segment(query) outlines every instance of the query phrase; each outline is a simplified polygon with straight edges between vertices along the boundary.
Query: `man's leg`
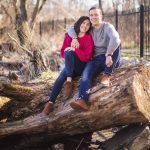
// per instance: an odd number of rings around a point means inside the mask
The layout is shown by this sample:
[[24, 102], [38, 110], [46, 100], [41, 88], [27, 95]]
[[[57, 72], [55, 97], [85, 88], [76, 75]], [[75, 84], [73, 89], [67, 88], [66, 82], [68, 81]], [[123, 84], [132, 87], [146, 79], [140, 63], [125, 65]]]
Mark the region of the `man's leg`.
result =
[[93, 79], [95, 74], [96, 74], [97, 70], [95, 63], [95, 61], [90, 61], [92, 62], [89, 62], [83, 72], [82, 77], [80, 83], [79, 91], [78, 96], [79, 99], [83, 99], [86, 103], [88, 100], [89, 95], [90, 87], [91, 89]]
[[103, 62], [104, 70], [104, 74], [101, 80], [101, 84], [103, 84], [105, 86], [109, 86], [110, 82], [110, 77], [113, 72], [114, 72], [115, 68], [118, 68], [120, 64], [121, 50], [121, 46], [119, 46], [115, 51], [112, 56], [113, 64], [111, 67], [107, 67], [105, 64], [105, 62]]
[[97, 59], [93, 59], [95, 60], [91, 61], [88, 63], [87, 64], [82, 74], [82, 78], [80, 82], [79, 94], [77, 100], [74, 102], [73, 102], [70, 104], [73, 109], [89, 110], [88, 109], [87, 102], [88, 102], [90, 87], [91, 89], [93, 79], [97, 73], [100, 69], [100, 64], [101, 62]]
[[111, 67], [107, 67], [107, 65], [104, 70], [104, 73], [112, 74], [116, 67], [117, 68], [118, 68], [120, 64], [121, 50], [120, 45], [115, 51], [112, 56], [113, 64]]

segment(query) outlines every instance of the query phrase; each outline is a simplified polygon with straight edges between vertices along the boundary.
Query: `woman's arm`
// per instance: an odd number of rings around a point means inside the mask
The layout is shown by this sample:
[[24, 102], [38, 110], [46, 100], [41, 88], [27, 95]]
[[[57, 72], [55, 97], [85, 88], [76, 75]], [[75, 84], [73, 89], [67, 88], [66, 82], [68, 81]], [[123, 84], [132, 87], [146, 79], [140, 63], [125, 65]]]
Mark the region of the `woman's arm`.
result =
[[[86, 39], [83, 41], [84, 43], [83, 42], [84, 46], [81, 50], [81, 48], [75, 48], [75, 51], [81, 61], [87, 62], [90, 61], [93, 55], [94, 47], [94, 43], [91, 35], [87, 35]], [[79, 44], [82, 45], [82, 44], [83, 43]]]
[[61, 49], [61, 57], [65, 58], [64, 57], [64, 52], [66, 48], [71, 46], [71, 43], [72, 39], [71, 38], [67, 33], [64, 38], [64, 39]]

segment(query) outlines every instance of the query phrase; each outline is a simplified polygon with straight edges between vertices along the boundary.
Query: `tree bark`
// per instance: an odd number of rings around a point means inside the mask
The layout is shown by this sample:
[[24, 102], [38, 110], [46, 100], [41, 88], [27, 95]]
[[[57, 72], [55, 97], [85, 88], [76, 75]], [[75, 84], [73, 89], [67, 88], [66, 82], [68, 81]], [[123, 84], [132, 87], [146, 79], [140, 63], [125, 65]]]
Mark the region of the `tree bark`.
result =
[[[107, 88], [102, 88], [101, 85], [98, 85], [98, 78], [96, 81], [97, 85], [92, 88], [90, 97], [89, 101], [90, 103], [90, 107], [88, 111], [84, 112], [76, 111], [71, 108], [70, 107], [69, 103], [75, 99], [73, 97], [67, 101], [63, 101], [57, 104], [53, 113], [48, 116], [44, 116], [40, 114], [37, 114], [15, 122], [5, 123], [0, 125], [0, 137], [1, 139], [8, 136], [21, 135], [32, 136], [32, 140], [36, 141], [37, 137], [42, 135], [42, 139], [54, 140], [55, 138], [59, 138], [67, 136], [80, 134], [97, 131], [103, 129], [111, 127], [120, 125], [124, 125], [134, 123], [149, 123], [150, 119], [150, 69], [144, 66], [133, 66], [135, 67], [126, 68], [118, 70], [111, 78], [111, 86]], [[41, 96], [37, 94], [34, 99]]]

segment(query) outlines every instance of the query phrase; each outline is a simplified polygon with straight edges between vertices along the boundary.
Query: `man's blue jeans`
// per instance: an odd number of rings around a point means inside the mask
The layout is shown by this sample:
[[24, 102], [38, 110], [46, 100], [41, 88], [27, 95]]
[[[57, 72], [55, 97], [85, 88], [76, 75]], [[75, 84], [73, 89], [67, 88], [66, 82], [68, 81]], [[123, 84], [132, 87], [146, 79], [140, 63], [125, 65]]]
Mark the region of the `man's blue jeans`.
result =
[[80, 76], [82, 73], [84, 69], [86, 64], [85, 62], [81, 62], [76, 55], [75, 52], [71, 51], [66, 51], [64, 55], [65, 59], [65, 65], [64, 69], [63, 69], [58, 77], [55, 82], [51, 92], [49, 96], [49, 101], [53, 102], [53, 104], [56, 100], [56, 99], [60, 92], [65, 81], [66, 81], [67, 77], [71, 77]]
[[97, 56], [98, 57], [93, 58], [93, 60], [87, 63], [87, 64], [82, 74], [82, 78], [80, 82], [80, 86], [78, 96], [79, 99], [82, 99], [87, 102], [89, 97], [89, 93], [88, 92], [90, 89], [92, 85], [92, 80], [93, 82], [94, 76], [95, 78], [97, 74], [104, 71], [104, 73], [112, 74], [115, 68], [118, 68], [120, 63], [120, 58], [121, 54], [120, 49], [121, 51], [121, 46], [119, 46], [115, 51], [113, 54], [112, 58], [113, 60], [113, 65], [111, 67], [107, 67], [105, 64], [106, 57], [105, 54]]

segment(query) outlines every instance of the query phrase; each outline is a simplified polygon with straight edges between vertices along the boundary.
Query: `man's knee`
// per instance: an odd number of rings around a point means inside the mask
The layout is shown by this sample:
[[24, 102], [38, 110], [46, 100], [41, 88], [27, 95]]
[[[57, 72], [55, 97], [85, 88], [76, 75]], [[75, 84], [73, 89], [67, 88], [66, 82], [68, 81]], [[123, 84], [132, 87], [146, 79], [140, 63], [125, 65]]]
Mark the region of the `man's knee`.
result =
[[94, 65], [93, 67], [92, 63], [91, 63], [87, 64], [87, 65], [82, 74], [82, 81], [84, 82], [88, 82], [92, 80], [94, 75], [94, 70], [93, 69]]
[[82, 76], [82, 82], [88, 83], [89, 82], [93, 79], [92, 78], [91, 74], [87, 72], [86, 74], [85, 72]]

